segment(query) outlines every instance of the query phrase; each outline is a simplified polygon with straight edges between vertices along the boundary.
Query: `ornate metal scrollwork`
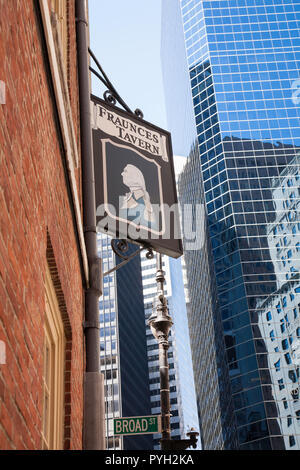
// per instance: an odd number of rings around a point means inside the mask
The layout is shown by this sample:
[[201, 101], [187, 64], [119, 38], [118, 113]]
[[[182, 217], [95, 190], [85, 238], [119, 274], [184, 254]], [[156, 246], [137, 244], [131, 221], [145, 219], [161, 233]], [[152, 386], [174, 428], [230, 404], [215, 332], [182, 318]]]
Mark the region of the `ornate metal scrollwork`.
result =
[[143, 119], [144, 117], [143, 112], [138, 108], [137, 108], [134, 113], [138, 118]]
[[89, 66], [89, 70], [108, 88], [103, 95], [106, 102], [114, 106], [115, 106], [117, 102], [130, 114], [134, 115], [142, 120], [144, 116], [143, 113], [140, 109], [136, 109], [135, 112], [132, 111], [121, 97], [105, 73], [95, 55], [89, 47], [88, 51], [93, 60], [97, 66], [99, 72], [95, 71], [93, 67]]
[[130, 257], [123, 254], [128, 251], [129, 248], [127, 240], [121, 239], [112, 239], [111, 242], [111, 246], [114, 253], [118, 256], [124, 260], [126, 260]]
[[153, 259], [154, 255], [153, 251], [151, 247], [143, 247], [139, 249], [134, 253], [130, 255], [123, 254], [129, 250], [129, 248], [128, 241], [124, 239], [112, 239], [111, 242], [111, 246], [114, 253], [122, 259], [124, 260], [128, 260], [128, 259], [133, 257], [137, 254], [141, 252], [142, 250], [147, 249], [146, 258], [149, 259]]
[[146, 254], [146, 258], [148, 259], [152, 259], [154, 258], [154, 254], [152, 248], [148, 248], [148, 250]]
[[123, 260], [123, 261], [113, 268], [103, 274], [103, 278], [104, 277], [113, 272], [119, 269], [129, 262], [132, 259], [139, 254], [144, 250], [148, 250], [146, 254], [147, 259], [153, 259], [154, 255], [152, 248], [147, 246], [143, 246], [136, 250], [135, 252], [128, 255], [124, 254], [129, 250], [129, 246], [127, 240], [123, 239], [111, 239], [111, 247], [114, 253]]
[[116, 106], [116, 99], [110, 90], [106, 90], [103, 95], [105, 101], [110, 104], [114, 106], [115, 104]]

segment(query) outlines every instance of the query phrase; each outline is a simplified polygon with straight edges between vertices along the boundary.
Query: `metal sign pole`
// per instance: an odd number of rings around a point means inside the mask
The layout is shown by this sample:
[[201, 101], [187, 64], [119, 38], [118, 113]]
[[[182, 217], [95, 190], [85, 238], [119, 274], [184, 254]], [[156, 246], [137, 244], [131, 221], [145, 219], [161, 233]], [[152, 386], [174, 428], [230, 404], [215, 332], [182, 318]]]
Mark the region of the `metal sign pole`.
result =
[[157, 295], [153, 305], [153, 312], [148, 321], [152, 332], [159, 345], [159, 359], [160, 381], [161, 414], [162, 418], [162, 430], [161, 449], [164, 450], [166, 441], [170, 441], [171, 437], [170, 420], [170, 402], [169, 379], [168, 352], [169, 345], [168, 338], [170, 329], [173, 323], [168, 311], [167, 300], [164, 295], [164, 283], [165, 281], [164, 272], [162, 268], [162, 255], [157, 252], [157, 270], [156, 274], [157, 290]]
[[187, 434], [188, 439], [171, 440], [170, 411], [169, 369], [168, 360], [168, 353], [169, 343], [168, 338], [169, 332], [173, 323], [168, 310], [167, 300], [164, 295], [164, 285], [165, 279], [164, 272], [162, 268], [162, 255], [157, 252], [157, 270], [156, 274], [157, 290], [157, 295], [153, 303], [153, 310], [148, 322], [152, 332], [159, 345], [159, 360], [160, 382], [161, 416], [161, 431], [162, 437], [160, 442], [161, 450], [184, 450], [190, 447], [196, 448], [199, 433], [192, 427]]

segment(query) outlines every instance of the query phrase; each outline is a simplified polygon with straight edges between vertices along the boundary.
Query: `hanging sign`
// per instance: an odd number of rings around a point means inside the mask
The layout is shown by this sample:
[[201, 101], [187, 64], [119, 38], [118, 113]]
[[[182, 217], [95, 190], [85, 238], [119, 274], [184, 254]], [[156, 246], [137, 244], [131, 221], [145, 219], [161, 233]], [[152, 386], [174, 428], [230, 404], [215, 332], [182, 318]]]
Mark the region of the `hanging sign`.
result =
[[141, 244], [172, 257], [176, 258], [182, 255], [182, 245], [180, 229], [178, 205], [170, 133], [118, 108], [112, 106], [105, 101], [92, 95], [91, 108], [91, 119], [93, 131], [93, 141], [97, 226], [98, 231], [106, 233], [115, 238], [123, 238], [135, 243]]

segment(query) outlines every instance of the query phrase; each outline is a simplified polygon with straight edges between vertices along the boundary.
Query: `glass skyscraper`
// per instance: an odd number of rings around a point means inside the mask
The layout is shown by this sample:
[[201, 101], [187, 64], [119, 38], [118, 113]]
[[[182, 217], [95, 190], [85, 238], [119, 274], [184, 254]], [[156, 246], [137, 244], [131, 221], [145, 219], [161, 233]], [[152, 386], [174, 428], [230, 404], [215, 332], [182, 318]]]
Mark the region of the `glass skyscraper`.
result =
[[[186, 156], [186, 164], [181, 170], [178, 180], [179, 197], [182, 208], [182, 223], [184, 230], [184, 250], [183, 263], [185, 267], [185, 291], [194, 375], [196, 396], [200, 428], [201, 447], [206, 450], [234, 449], [238, 447], [233, 404], [230, 387], [228, 366], [225, 357], [225, 345], [213, 273], [211, 269], [212, 261], [212, 252], [208, 237], [204, 210], [204, 191], [202, 187], [201, 166], [196, 142], [197, 140], [190, 89], [189, 77], [185, 65], [185, 49], [182, 34], [181, 14], [179, 3], [169, 0], [163, 2], [162, 21], [162, 65], [165, 87], [167, 117], [168, 125], [172, 133], [173, 152]], [[193, 241], [186, 232], [186, 224], [197, 229], [197, 240]], [[202, 218], [197, 227], [193, 223], [196, 205], [200, 206]], [[183, 210], [187, 203], [193, 210]]]
[[[198, 421], [194, 382], [189, 337], [187, 326], [184, 290], [180, 260], [174, 260], [168, 257], [163, 256], [163, 266], [166, 281], [164, 288], [165, 295], [168, 302], [169, 313], [173, 321], [173, 325], [170, 331], [168, 355], [170, 388], [171, 424], [171, 439], [185, 439], [187, 430], [194, 425], [198, 430]], [[144, 303], [146, 327], [150, 391], [151, 399], [151, 413], [156, 415], [161, 413], [160, 392], [160, 381], [158, 344], [152, 333], [148, 324], [148, 320], [153, 310], [153, 300], [157, 294], [156, 271], [156, 259], [149, 260], [142, 254], [141, 260], [144, 297]], [[161, 434], [153, 434], [153, 441], [154, 449], [160, 449]]]
[[[103, 278], [103, 295], [99, 301], [100, 340], [100, 364], [101, 372], [104, 376], [105, 398], [106, 449], [112, 449], [119, 450], [123, 448], [123, 442], [121, 437], [113, 435], [113, 419], [122, 416], [121, 407], [120, 373], [119, 358], [119, 349], [117, 315], [116, 273], [113, 273]], [[107, 235], [97, 234], [98, 254], [102, 260], [103, 272], [106, 272], [115, 266], [115, 258], [110, 245], [110, 239]]]
[[[106, 432], [106, 448], [110, 450], [153, 450], [153, 442], [152, 435], [114, 436], [113, 429], [113, 419], [119, 417], [144, 416], [151, 415], [147, 352], [144, 312], [142, 278], [140, 256], [136, 257], [118, 270], [104, 277], [103, 282], [103, 295], [100, 299], [99, 304], [100, 332], [100, 355], [101, 371], [104, 375], [105, 392]], [[103, 234], [98, 234], [98, 251], [103, 263], [103, 272], [107, 272], [122, 260], [112, 252], [111, 244], [111, 238]], [[128, 254], [136, 251], [136, 247], [130, 244]]]
[[[156, 415], [161, 414], [160, 401], [160, 382], [158, 352], [158, 344], [148, 325], [148, 319], [152, 311], [153, 301], [157, 293], [156, 272], [156, 259], [148, 260], [143, 252], [118, 270], [105, 276], [103, 282], [103, 295], [99, 300], [100, 328], [100, 353], [101, 371], [104, 375], [106, 416], [106, 447], [110, 450], [145, 450], [160, 449], [160, 434], [134, 436], [113, 436], [113, 419], [118, 417]], [[163, 260], [163, 267], [166, 273], [165, 294], [168, 301], [169, 311], [174, 323], [170, 333], [168, 354], [170, 386], [171, 422], [171, 439], [186, 439], [186, 433], [191, 426], [199, 428], [192, 367], [190, 346], [186, 318], [186, 311], [180, 260], [172, 260], [165, 256]], [[98, 251], [103, 263], [103, 272], [109, 271], [121, 261], [112, 251], [110, 236], [98, 233]], [[130, 244], [129, 254], [138, 248]]]
[[[149, 260], [142, 254], [141, 259], [144, 299], [145, 323], [147, 343], [149, 381], [151, 400], [151, 414], [157, 415], [161, 414], [160, 392], [160, 379], [159, 364], [158, 343], [150, 329], [148, 321], [153, 309], [153, 300], [157, 294], [156, 271], [156, 259]], [[168, 354], [170, 389], [171, 423], [171, 438], [181, 438], [180, 422], [182, 421], [182, 411], [179, 398], [180, 388], [177, 366], [177, 359], [175, 353], [175, 342], [174, 333], [172, 327], [169, 337], [169, 345]], [[169, 303], [171, 293], [168, 264], [168, 260], [164, 255], [163, 260], [163, 268], [166, 275], [166, 280], [164, 288], [164, 293]], [[160, 442], [161, 434], [153, 434], [153, 443], [154, 449], [160, 449]]]
[[[216, 289], [222, 324], [239, 445], [241, 449], [300, 449], [299, 352], [299, 325], [300, 292], [299, 283], [300, 255], [299, 178], [300, 132], [298, 87], [300, 83], [299, 61], [300, 53], [300, 2], [296, 0], [224, 0], [217, 1], [183, 0], [176, 5], [181, 7], [182, 27], [186, 50], [186, 57], [197, 137], [195, 159], [199, 161], [199, 184], [203, 185], [209, 233], [212, 247], [211, 266], [215, 273]], [[182, 188], [184, 195], [188, 189]]]

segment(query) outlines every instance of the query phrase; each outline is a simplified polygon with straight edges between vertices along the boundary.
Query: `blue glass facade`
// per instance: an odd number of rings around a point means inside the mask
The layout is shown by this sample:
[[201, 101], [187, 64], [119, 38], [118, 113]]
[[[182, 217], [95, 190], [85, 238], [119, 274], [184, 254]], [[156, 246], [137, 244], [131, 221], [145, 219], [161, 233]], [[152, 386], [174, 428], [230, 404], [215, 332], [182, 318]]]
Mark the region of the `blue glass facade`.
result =
[[297, 88], [299, 82], [300, 36], [300, 2], [296, 0], [229, 0], [215, 1], [181, 0], [183, 26], [202, 174], [219, 303], [221, 312], [240, 449], [300, 449], [299, 365], [297, 360], [300, 296], [299, 282], [300, 256], [299, 244], [300, 238], [299, 196], [300, 112]]
[[[187, 127], [180, 120], [196, 129], [195, 152], [190, 152], [189, 162], [182, 177], [181, 202], [201, 202], [201, 190], [197, 190], [197, 183], [203, 187], [209, 234], [212, 247], [212, 258], [208, 260], [215, 273], [216, 289], [226, 353], [240, 449], [300, 449], [299, 354], [299, 316], [300, 300], [299, 277], [300, 259], [299, 175], [300, 135], [299, 106], [300, 2], [295, 0], [226, 0], [218, 1], [182, 0], [177, 3], [181, 10], [183, 33], [178, 25], [176, 32], [184, 36], [189, 85], [180, 73], [177, 77], [182, 83], [175, 86], [176, 78], [165, 73], [167, 107], [171, 116], [170, 125], [176, 145], [181, 143], [174, 135]], [[200, 346], [203, 324], [199, 315], [198, 339], [192, 340], [193, 360], [204, 349]], [[181, 90], [186, 100], [192, 101], [194, 122], [190, 124], [188, 105], [183, 106], [176, 96]], [[192, 252], [190, 258], [190, 285], [204, 277], [196, 274]], [[200, 395], [199, 409], [203, 416], [209, 405], [205, 401], [205, 394]], [[169, 10], [172, 21], [177, 22], [175, 8]], [[174, 102], [178, 101], [177, 114], [172, 102], [172, 91]], [[187, 141], [192, 146], [192, 130]], [[206, 447], [214, 439], [207, 436]], [[187, 85], [191, 95], [186, 97]], [[172, 61], [179, 60], [173, 53]]]
[[[231, 387], [229, 377], [229, 370], [226, 358], [225, 344], [215, 279], [214, 277], [212, 251], [208, 233], [207, 221], [203, 218], [200, 222], [203, 242], [200, 249], [194, 250], [188, 248], [188, 243], [184, 237], [184, 256], [187, 270], [188, 306], [188, 313], [195, 381], [202, 445], [204, 450], [238, 449], [236, 420], [235, 419]], [[201, 184], [201, 165], [198, 151], [195, 147], [189, 154], [186, 165], [179, 179], [179, 198], [183, 213], [185, 213], [187, 205], [195, 206], [204, 202], [204, 193]]]
[[[148, 369], [147, 346], [146, 339], [143, 292], [141, 264], [140, 256], [136, 257], [116, 272], [117, 285], [118, 311], [118, 328], [120, 355], [120, 376], [122, 404], [122, 416], [146, 416], [151, 415], [151, 408]], [[152, 435], [143, 435], [139, 436], [123, 436], [123, 446], [124, 450], [149, 450], [153, 449], [153, 439]], [[136, 252], [137, 247], [131, 244], [128, 254]], [[117, 258], [117, 264], [123, 260]]]
[[[186, 439], [186, 433], [191, 426], [199, 431], [199, 421], [197, 409], [197, 402], [195, 389], [195, 385], [192, 360], [187, 317], [187, 308], [182, 273], [182, 266], [181, 259], [174, 259], [170, 258], [170, 278], [172, 290], [172, 297], [168, 299], [169, 311], [173, 321], [175, 358], [176, 358], [176, 372], [178, 375], [178, 399], [181, 410], [180, 422], [181, 426], [181, 438]], [[199, 439], [197, 449], [201, 449], [201, 439]]]
[[[204, 216], [199, 225], [199, 236], [201, 248], [195, 251], [190, 248], [189, 240], [184, 236], [184, 253], [186, 302], [193, 366], [196, 397], [199, 420], [201, 445], [204, 450], [237, 449], [238, 445], [236, 427], [226, 354], [222, 323], [218, 306], [216, 286], [213, 270], [212, 251], [208, 236], [207, 224]], [[201, 169], [190, 89], [190, 81], [186, 66], [185, 46], [183, 38], [180, 5], [172, 0], [164, 0], [162, 15], [162, 66], [165, 88], [166, 106], [168, 125], [172, 134], [172, 141], [175, 155], [187, 156], [187, 162], [179, 176], [178, 185], [179, 197], [185, 219], [184, 204], [204, 206], [204, 192], [202, 182]], [[177, 312], [174, 312], [174, 319], [180, 330], [183, 321], [182, 331], [186, 328], [183, 317], [176, 319]], [[193, 214], [192, 210], [188, 217], [190, 223]], [[187, 394], [182, 400], [189, 399]]]
[[[103, 295], [99, 301], [100, 340], [100, 362], [101, 372], [104, 376], [105, 398], [105, 414], [106, 444], [107, 449], [121, 450], [123, 447], [123, 442], [122, 437], [113, 435], [113, 419], [122, 416], [119, 357], [118, 324], [118, 319], [116, 283], [116, 273], [113, 273], [103, 278]], [[102, 234], [97, 234], [98, 255], [102, 260], [103, 273], [114, 267], [115, 263], [114, 255], [110, 245], [110, 238]]]
[[[118, 270], [104, 277], [103, 282], [103, 295], [100, 299], [99, 304], [100, 334], [100, 357], [101, 371], [104, 376], [105, 394], [106, 430], [106, 449], [111, 450], [153, 450], [153, 442], [152, 435], [114, 436], [113, 431], [113, 419], [119, 417], [146, 416], [151, 414], [146, 337], [144, 316], [143, 293], [140, 256], [138, 256], [129, 263]], [[115, 256], [111, 247], [111, 239], [106, 235], [98, 233], [98, 251], [103, 263], [103, 272], [107, 272], [122, 260]], [[136, 252], [136, 247], [130, 245], [128, 253]]]

